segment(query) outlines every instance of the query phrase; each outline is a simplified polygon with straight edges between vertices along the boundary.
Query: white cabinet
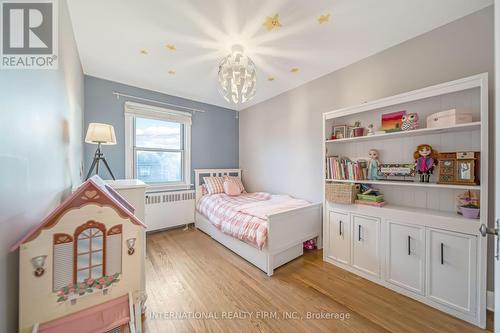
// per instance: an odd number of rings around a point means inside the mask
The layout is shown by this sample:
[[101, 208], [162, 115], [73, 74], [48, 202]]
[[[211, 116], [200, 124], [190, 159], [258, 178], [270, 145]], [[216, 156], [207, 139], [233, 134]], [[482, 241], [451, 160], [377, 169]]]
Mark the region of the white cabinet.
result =
[[360, 208], [349, 210], [344, 207], [327, 206], [325, 218], [325, 226], [324, 260], [333, 264], [453, 315], [477, 325], [483, 325], [482, 310], [485, 300], [480, 297], [479, 289], [481, 284], [479, 256], [482, 239], [473, 234], [474, 229], [466, 233], [441, 229], [421, 223], [422, 219], [418, 216], [413, 219], [402, 214], [382, 214], [383, 210], [377, 208], [368, 213], [359, 212]]
[[380, 272], [379, 244], [380, 232], [380, 219], [376, 218], [352, 214], [351, 217], [352, 218], [351, 223], [353, 227], [352, 252], [352, 265], [353, 267], [370, 275], [379, 276]]
[[427, 293], [428, 297], [435, 301], [465, 313], [471, 314], [475, 312], [476, 306], [477, 260], [476, 262], [477, 246], [477, 236], [432, 229], [427, 229], [428, 246], [427, 257]]
[[387, 223], [387, 243], [386, 266], [386, 280], [398, 286], [419, 294], [424, 294], [425, 266], [425, 235], [424, 228], [416, 225], [409, 225], [388, 220]]
[[329, 210], [328, 213], [328, 238], [329, 236], [327, 251], [327, 257], [345, 264], [350, 264], [350, 243], [351, 245], [350, 236], [351, 238], [350, 218], [348, 213], [340, 212]]

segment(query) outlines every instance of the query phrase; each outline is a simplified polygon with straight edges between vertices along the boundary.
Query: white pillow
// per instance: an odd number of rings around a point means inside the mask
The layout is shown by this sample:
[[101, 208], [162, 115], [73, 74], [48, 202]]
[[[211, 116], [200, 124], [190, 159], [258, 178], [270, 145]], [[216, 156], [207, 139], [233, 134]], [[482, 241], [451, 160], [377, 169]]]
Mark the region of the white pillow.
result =
[[236, 184], [239, 188], [241, 193], [245, 192], [245, 189], [240, 177], [232, 176], [225, 176], [225, 179]]

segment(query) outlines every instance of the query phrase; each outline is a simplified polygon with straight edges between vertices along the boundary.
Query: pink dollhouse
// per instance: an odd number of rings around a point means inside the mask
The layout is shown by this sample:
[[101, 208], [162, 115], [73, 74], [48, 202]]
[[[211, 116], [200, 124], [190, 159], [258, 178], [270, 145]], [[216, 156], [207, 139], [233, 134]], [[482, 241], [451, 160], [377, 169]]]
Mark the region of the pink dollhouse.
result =
[[19, 332], [35, 332], [52, 333], [69, 332], [76, 333], [119, 332], [126, 326], [129, 332], [142, 332], [141, 315], [144, 309], [145, 293], [144, 261], [145, 251], [145, 225], [134, 215], [135, 209], [121, 196], [101, 179], [96, 176], [85, 182], [77, 189], [36, 227], [12, 247], [12, 251], [19, 249], [20, 290], [19, 297]]

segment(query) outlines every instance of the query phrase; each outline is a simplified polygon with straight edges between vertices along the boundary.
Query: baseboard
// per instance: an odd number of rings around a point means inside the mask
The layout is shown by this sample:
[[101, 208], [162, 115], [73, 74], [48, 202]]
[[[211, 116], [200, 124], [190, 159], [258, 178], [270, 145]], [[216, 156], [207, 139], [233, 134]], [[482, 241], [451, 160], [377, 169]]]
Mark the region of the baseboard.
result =
[[492, 311], [493, 313], [494, 309], [494, 291], [487, 291], [487, 298], [486, 296], [487, 302], [487, 310]]

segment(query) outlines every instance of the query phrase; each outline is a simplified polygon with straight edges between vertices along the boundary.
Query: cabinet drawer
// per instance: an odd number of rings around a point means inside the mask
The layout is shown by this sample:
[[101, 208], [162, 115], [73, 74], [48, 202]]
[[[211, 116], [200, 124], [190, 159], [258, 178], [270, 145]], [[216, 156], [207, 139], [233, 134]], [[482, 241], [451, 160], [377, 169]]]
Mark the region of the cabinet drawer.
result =
[[348, 213], [332, 211], [328, 211], [328, 235], [329, 239], [328, 243], [327, 256], [332, 259], [345, 264], [350, 264], [350, 240], [351, 232], [350, 221]]
[[353, 228], [352, 233], [352, 265], [357, 269], [373, 276], [380, 276], [380, 256], [379, 252], [380, 234], [380, 219], [378, 218], [352, 214], [351, 223]]
[[477, 261], [477, 240], [476, 236], [468, 235], [440, 230], [432, 229], [427, 229], [428, 246], [427, 251], [427, 294], [430, 299], [465, 313], [471, 314], [475, 313], [476, 305]]
[[391, 221], [387, 221], [387, 231], [386, 280], [389, 282], [416, 293], [424, 294], [425, 270], [425, 232], [423, 227]]

